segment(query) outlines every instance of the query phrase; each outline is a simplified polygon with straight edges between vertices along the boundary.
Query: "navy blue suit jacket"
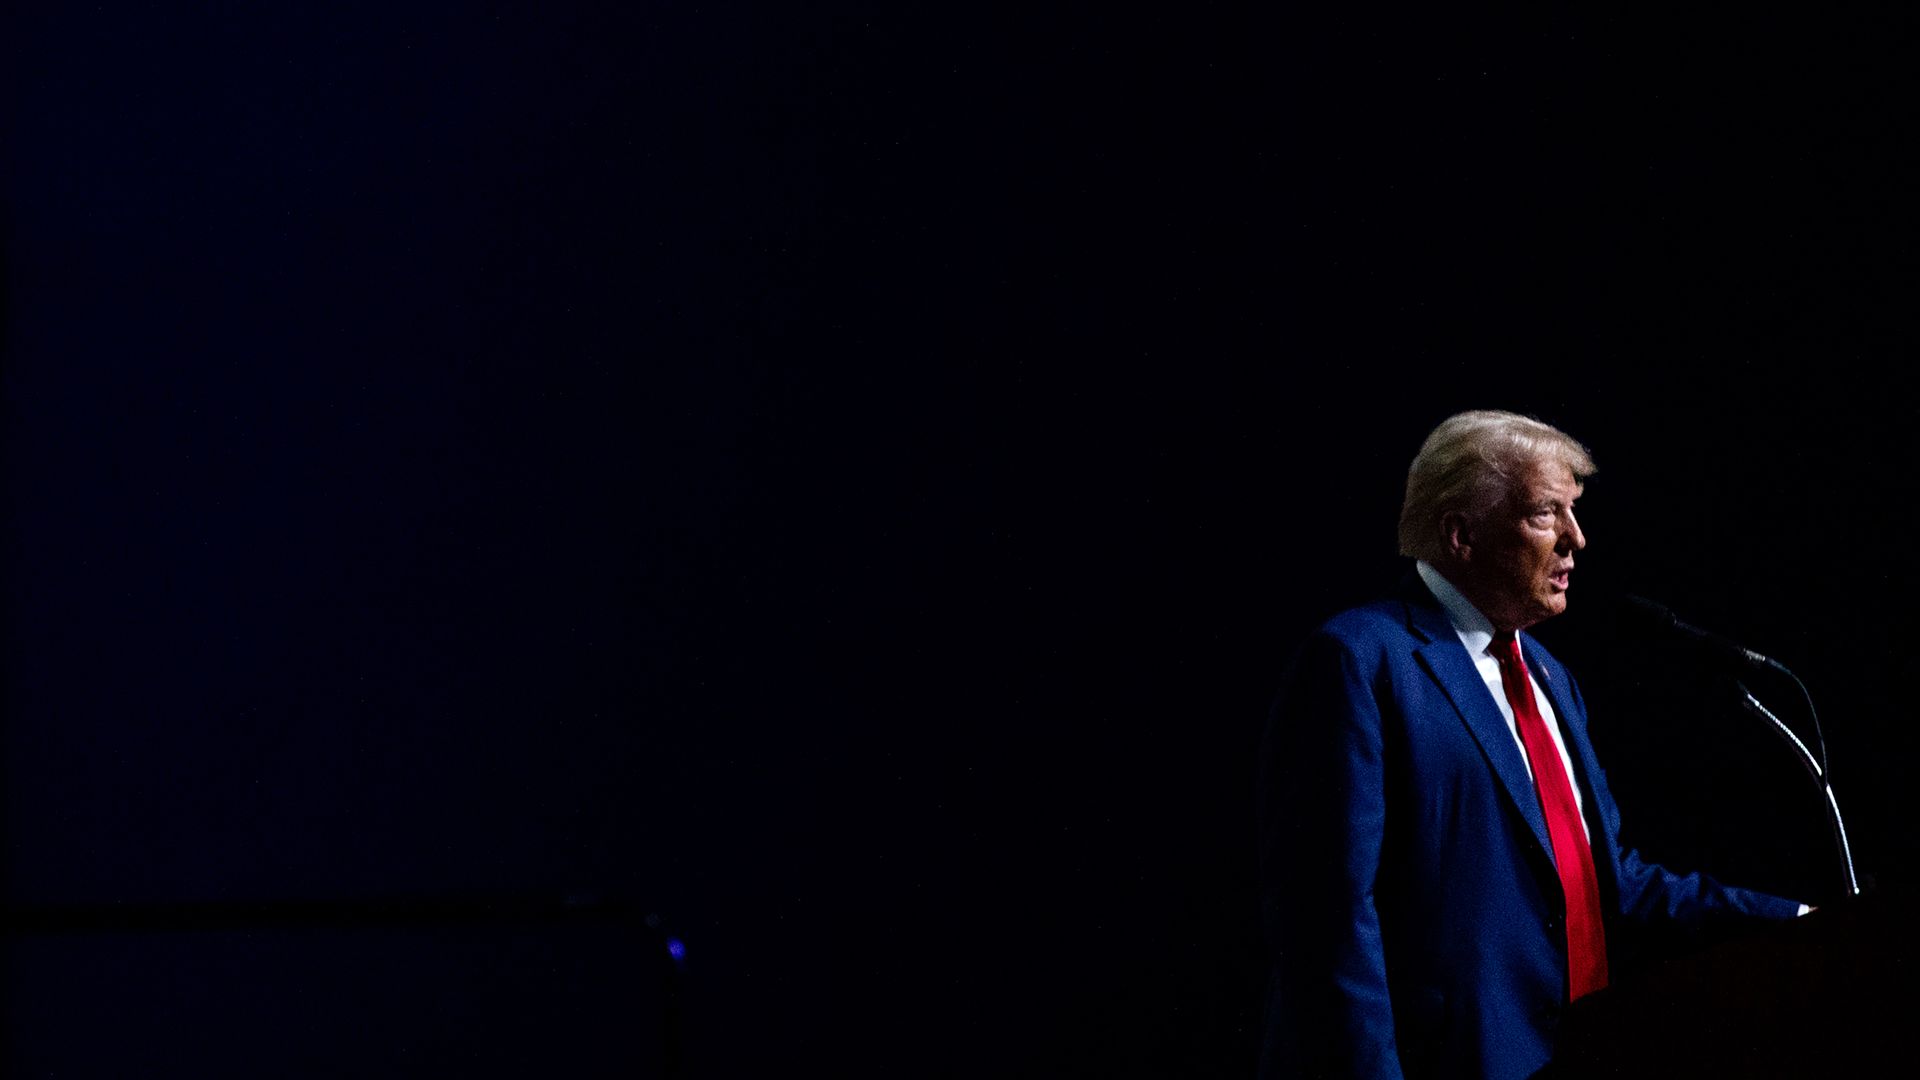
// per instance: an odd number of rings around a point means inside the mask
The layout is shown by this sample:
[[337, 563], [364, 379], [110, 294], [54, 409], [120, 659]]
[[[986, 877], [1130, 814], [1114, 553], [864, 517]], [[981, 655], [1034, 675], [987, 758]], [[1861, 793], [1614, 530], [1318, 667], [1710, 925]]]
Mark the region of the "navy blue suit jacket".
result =
[[[1318, 629], [1290, 666], [1263, 745], [1260, 806], [1263, 915], [1272, 964], [1262, 1062], [1263, 1076], [1523, 1078], [1548, 1064], [1566, 989], [1562, 895], [1539, 802], [1514, 737], [1442, 607], [1417, 576], [1410, 576], [1394, 598], [1340, 614]], [[1535, 639], [1522, 634], [1524, 655], [1557, 714], [1583, 796], [1612, 952], [1631, 925], [1656, 919], [1791, 918], [1796, 903], [1647, 864], [1619, 842], [1619, 814], [1588, 737], [1586, 708], [1573, 678]]]

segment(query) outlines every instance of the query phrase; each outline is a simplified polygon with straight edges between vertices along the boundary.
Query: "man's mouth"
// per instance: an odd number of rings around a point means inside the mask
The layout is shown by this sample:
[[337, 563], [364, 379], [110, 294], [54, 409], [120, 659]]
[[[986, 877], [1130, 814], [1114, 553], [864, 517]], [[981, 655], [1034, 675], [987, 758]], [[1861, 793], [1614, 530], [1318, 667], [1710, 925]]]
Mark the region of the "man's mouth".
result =
[[1549, 579], [1555, 588], [1561, 590], [1565, 590], [1569, 587], [1571, 568], [1550, 573]]

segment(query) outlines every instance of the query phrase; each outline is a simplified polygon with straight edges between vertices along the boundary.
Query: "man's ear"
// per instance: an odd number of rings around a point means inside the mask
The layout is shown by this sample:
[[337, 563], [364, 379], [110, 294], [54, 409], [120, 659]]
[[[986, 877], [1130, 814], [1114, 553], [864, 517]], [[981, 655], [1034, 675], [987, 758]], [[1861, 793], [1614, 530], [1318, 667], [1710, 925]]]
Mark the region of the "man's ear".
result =
[[1473, 541], [1471, 522], [1465, 513], [1458, 511], [1450, 511], [1442, 516], [1440, 525], [1449, 550], [1454, 558], [1462, 562], [1470, 562]]

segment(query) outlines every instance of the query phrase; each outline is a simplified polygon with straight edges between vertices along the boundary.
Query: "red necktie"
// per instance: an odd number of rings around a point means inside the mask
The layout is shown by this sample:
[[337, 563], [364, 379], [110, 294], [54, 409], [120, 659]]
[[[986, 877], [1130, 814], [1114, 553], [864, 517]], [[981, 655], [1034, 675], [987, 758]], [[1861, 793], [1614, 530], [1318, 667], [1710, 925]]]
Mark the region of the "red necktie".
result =
[[1519, 734], [1527, 754], [1545, 819], [1566, 904], [1565, 924], [1569, 977], [1569, 1001], [1607, 986], [1608, 969], [1597, 876], [1593, 857], [1568, 774], [1537, 705], [1518, 642], [1511, 632], [1496, 633], [1491, 651], [1499, 663], [1503, 687], [1514, 714]]

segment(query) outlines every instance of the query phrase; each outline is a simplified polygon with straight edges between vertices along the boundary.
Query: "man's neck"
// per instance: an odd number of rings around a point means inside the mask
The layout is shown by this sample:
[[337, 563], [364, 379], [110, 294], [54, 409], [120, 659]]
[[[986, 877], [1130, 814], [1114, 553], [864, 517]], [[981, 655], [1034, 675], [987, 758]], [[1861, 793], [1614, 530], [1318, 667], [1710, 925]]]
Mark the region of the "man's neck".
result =
[[1489, 604], [1485, 592], [1463, 566], [1456, 564], [1428, 563], [1423, 561], [1419, 564], [1426, 566], [1443, 580], [1478, 613], [1487, 621], [1492, 630], [1513, 633], [1526, 629], [1527, 625], [1517, 625], [1499, 616], [1499, 604]]
[[1467, 633], [1493, 634], [1500, 629], [1485, 613], [1483, 608], [1451, 577], [1434, 564], [1421, 560], [1416, 563], [1416, 569], [1423, 582], [1439, 601], [1457, 630]]

